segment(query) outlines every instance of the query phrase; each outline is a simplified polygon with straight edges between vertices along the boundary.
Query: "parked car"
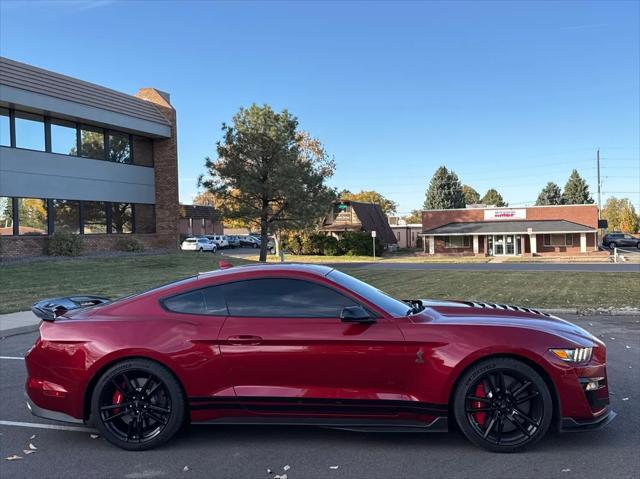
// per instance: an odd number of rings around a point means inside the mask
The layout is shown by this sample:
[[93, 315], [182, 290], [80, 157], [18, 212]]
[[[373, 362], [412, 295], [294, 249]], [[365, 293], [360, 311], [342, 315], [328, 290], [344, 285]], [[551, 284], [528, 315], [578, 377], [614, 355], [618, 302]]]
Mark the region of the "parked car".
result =
[[217, 245], [218, 249], [224, 249], [229, 247], [229, 243], [227, 238], [226, 235], [207, 235], [206, 237]]
[[240, 247], [240, 241], [239, 236], [235, 235], [227, 235], [228, 242], [230, 248], [235, 248]]
[[[267, 250], [272, 253], [275, 253], [275, 240], [269, 236], [267, 244]], [[256, 248], [260, 248], [262, 242], [260, 236], [255, 235], [251, 235], [254, 241], [254, 247]]]
[[150, 449], [165, 442], [188, 422], [221, 423], [313, 424], [353, 430], [443, 432], [454, 422], [471, 442], [494, 452], [514, 452], [538, 442], [552, 427], [565, 431], [598, 429], [616, 417], [609, 404], [605, 343], [582, 328], [538, 309], [468, 301], [398, 300], [353, 277], [324, 265], [275, 264], [229, 267], [198, 275], [112, 302], [96, 295], [47, 299], [33, 305], [32, 311], [42, 319], [38, 339], [25, 357], [27, 403], [34, 416], [94, 425], [109, 442], [128, 450]]
[[240, 236], [239, 237], [239, 242], [241, 247], [245, 247], [258, 248], [260, 247], [260, 241], [256, 238], [254, 236], [248, 235], [242, 235]]
[[606, 234], [603, 238], [603, 245], [610, 248], [623, 247], [631, 247], [640, 248], [640, 238], [635, 237], [630, 234], [626, 234], [619, 232], [614, 232]]
[[181, 245], [181, 249], [184, 251], [210, 251], [215, 253], [217, 249], [217, 245], [205, 237], [192, 237], [185, 239]]

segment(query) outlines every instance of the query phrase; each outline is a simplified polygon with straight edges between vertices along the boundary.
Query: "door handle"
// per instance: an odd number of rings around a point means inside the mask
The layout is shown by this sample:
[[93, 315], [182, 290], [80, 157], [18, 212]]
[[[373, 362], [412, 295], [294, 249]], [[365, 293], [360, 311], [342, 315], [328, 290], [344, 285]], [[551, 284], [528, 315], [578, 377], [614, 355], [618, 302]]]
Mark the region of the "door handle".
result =
[[234, 336], [231, 336], [226, 339], [232, 345], [257, 345], [262, 342], [262, 338], [258, 336], [248, 335], [238, 335]]

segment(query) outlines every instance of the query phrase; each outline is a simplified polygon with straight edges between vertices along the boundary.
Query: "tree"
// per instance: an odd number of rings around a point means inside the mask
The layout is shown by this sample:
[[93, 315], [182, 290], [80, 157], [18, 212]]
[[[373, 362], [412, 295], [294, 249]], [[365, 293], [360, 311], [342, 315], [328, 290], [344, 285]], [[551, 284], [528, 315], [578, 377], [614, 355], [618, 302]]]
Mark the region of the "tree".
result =
[[593, 204], [594, 202], [589, 192], [588, 186], [585, 180], [581, 177], [576, 169], [574, 169], [568, 179], [562, 195], [563, 203], [568, 205], [577, 204]]
[[627, 233], [636, 233], [638, 230], [639, 219], [634, 207], [628, 198], [619, 199], [615, 197], [610, 197], [606, 202], [602, 210], [602, 217], [608, 221], [608, 231], [621, 231]]
[[465, 205], [478, 204], [480, 201], [480, 196], [478, 192], [473, 188], [467, 185], [463, 185], [462, 188], [465, 200]]
[[536, 201], [536, 206], [547, 205], [561, 205], [563, 200], [562, 199], [562, 194], [561, 190], [559, 186], [553, 182], [548, 182], [546, 186], [540, 192]]
[[[209, 191], [205, 190], [200, 192], [193, 198], [192, 203], [195, 205], [215, 207], [216, 212], [219, 214], [225, 199]], [[224, 220], [225, 228], [242, 228], [250, 230], [254, 227], [259, 228], [259, 223], [250, 221], [240, 218], [228, 218]], [[229, 204], [228, 207], [234, 207], [234, 204]], [[237, 192], [230, 192], [233, 194], [237, 194]]]
[[336, 196], [335, 190], [325, 185], [325, 180], [333, 175], [335, 166], [328, 156], [319, 140], [298, 129], [298, 120], [286, 110], [276, 114], [269, 105], [259, 106], [254, 104], [247, 108], [241, 108], [232, 120], [232, 125], [222, 124], [223, 139], [217, 143], [217, 160], [206, 159], [207, 178], [200, 177], [199, 184], [222, 200], [220, 211], [223, 218], [238, 219], [259, 224], [261, 240], [260, 261], [266, 262], [268, 235], [277, 231], [309, 227], [326, 214]]
[[367, 203], [374, 203], [379, 205], [385, 214], [395, 214], [397, 209], [397, 204], [391, 200], [388, 199], [381, 194], [375, 191], [367, 191], [363, 190], [358, 193], [352, 193], [348, 190], [343, 190], [339, 195], [339, 200], [349, 200]]
[[422, 223], [422, 212], [421, 210], [413, 209], [415, 210], [411, 210], [410, 214], [404, 217], [404, 219], [407, 224], [411, 224]]
[[465, 199], [461, 184], [458, 177], [453, 171], [449, 171], [445, 166], [441, 166], [435, 172], [430, 182], [426, 195], [424, 205], [424, 209], [440, 209], [465, 208]]
[[503, 198], [497, 190], [490, 188], [486, 193], [481, 200], [481, 204], [492, 205], [499, 207], [504, 207], [509, 205], [505, 202]]

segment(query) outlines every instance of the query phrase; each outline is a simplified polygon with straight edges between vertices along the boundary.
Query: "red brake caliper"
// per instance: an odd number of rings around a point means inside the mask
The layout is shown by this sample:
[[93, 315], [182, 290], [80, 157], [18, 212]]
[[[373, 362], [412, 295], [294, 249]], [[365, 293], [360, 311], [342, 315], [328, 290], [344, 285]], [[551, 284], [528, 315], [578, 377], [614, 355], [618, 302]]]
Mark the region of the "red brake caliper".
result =
[[[123, 402], [124, 397], [121, 392], [116, 390], [113, 395], [112, 402], [113, 400], [113, 404], [119, 404]], [[113, 410], [113, 414], [117, 414], [120, 412], [120, 408], [118, 408]]]
[[[486, 412], [478, 412], [473, 414], [475, 420], [480, 426], [484, 426], [486, 417]], [[484, 386], [482, 383], [477, 385], [474, 395], [478, 397], [486, 397]], [[487, 406], [479, 401], [475, 401], [471, 404], [473, 408], [483, 408]]]

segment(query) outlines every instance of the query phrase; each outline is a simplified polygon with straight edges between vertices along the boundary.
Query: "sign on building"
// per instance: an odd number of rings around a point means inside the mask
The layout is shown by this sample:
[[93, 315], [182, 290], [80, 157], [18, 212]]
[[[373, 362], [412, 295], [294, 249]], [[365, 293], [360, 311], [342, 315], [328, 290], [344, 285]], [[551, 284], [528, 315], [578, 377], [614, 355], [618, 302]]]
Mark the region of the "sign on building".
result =
[[484, 209], [484, 220], [511, 220], [526, 219], [526, 208], [516, 209]]

